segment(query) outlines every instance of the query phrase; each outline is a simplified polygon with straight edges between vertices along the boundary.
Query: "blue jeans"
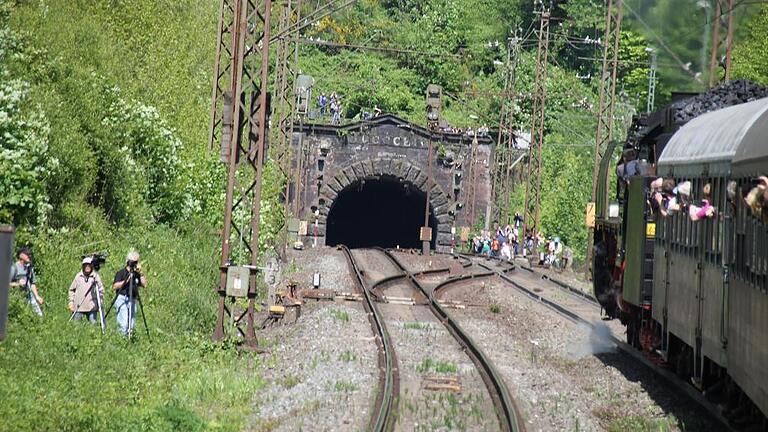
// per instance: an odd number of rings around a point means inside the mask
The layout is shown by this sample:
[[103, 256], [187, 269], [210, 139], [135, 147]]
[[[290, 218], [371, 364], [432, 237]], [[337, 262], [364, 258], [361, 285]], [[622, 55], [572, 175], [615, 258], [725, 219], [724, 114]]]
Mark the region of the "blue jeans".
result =
[[97, 321], [97, 311], [92, 311], [88, 312], [75, 312], [73, 316], [73, 320], [78, 321], [79, 321], [84, 318], [89, 319], [87, 320], [96, 325]]
[[30, 305], [31, 308], [34, 313], [41, 317], [43, 317], [43, 313], [41, 308], [34, 295], [31, 290], [28, 290], [26, 296], [27, 294], [27, 300]]
[[[117, 323], [120, 332], [127, 335], [129, 330], [132, 331], [135, 324], [136, 312], [136, 300], [134, 297], [133, 302], [130, 302], [128, 296], [122, 295], [118, 295], [115, 304], [117, 311]], [[129, 308], [130, 306], [130, 323], [128, 322]]]

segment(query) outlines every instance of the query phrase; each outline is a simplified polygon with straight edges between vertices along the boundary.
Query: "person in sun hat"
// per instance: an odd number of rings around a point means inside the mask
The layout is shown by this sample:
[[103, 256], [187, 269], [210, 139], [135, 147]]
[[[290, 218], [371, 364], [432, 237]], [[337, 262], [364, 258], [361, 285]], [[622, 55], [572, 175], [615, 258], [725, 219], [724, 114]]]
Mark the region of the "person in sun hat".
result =
[[104, 293], [104, 287], [99, 275], [94, 269], [92, 257], [88, 256], [81, 261], [81, 269], [75, 276], [68, 290], [68, 306], [74, 320], [78, 321], [84, 318], [88, 319], [92, 323], [97, 323], [97, 315], [99, 312], [99, 306]]

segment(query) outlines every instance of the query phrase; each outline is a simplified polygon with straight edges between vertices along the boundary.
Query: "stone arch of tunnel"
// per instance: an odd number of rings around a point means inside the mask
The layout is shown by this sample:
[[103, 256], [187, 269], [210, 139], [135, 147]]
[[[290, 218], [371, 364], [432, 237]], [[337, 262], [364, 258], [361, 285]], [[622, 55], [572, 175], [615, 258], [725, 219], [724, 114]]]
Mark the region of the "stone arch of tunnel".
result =
[[[326, 245], [346, 244], [351, 247], [379, 246], [383, 247], [420, 248], [419, 229], [424, 223], [425, 200], [428, 181], [426, 174], [421, 168], [402, 160], [373, 159], [356, 163], [338, 171], [325, 187], [320, 199], [328, 212], [321, 212], [320, 223], [326, 227]], [[432, 229], [432, 248], [445, 251], [451, 248], [451, 229], [453, 217], [449, 212], [449, 201], [439, 184], [433, 182], [430, 192], [430, 213], [429, 224]]]

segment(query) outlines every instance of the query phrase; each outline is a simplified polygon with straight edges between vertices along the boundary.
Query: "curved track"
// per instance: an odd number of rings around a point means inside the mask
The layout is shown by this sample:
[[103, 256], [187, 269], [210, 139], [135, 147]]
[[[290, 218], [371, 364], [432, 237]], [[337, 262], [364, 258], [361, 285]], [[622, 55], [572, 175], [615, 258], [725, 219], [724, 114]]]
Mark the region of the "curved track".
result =
[[374, 432], [393, 430], [395, 420], [392, 412], [396, 396], [399, 390], [399, 379], [395, 369], [397, 362], [388, 332], [364, 279], [361, 271], [350, 251], [346, 246], [340, 246], [343, 251], [354, 274], [364, 298], [364, 306], [368, 315], [379, 351], [379, 366], [383, 373], [380, 378], [380, 390], [377, 395], [369, 427]]
[[[378, 295], [374, 293], [374, 289], [381, 290], [384, 285], [394, 282], [407, 282], [425, 301], [418, 302], [428, 306], [432, 314], [448, 331], [474, 364], [491, 398], [502, 431], [521, 431], [525, 430], [522, 418], [500, 375], [493, 365], [463, 329], [455, 322], [438, 302], [434, 290], [428, 292], [416, 277], [426, 274], [442, 272], [445, 270], [410, 272], [394, 254], [382, 249], [367, 249], [377, 251], [381, 257], [386, 259], [392, 271], [385, 275], [380, 261], [371, 272], [376, 272], [379, 280], [371, 286], [365, 282], [366, 270], [347, 247], [342, 247], [365, 297], [366, 308], [371, 314], [371, 323], [377, 338], [383, 375], [381, 381], [381, 388], [373, 412], [371, 426], [372, 430], [387, 430], [395, 426], [391, 417], [394, 401], [399, 399], [399, 380], [395, 355], [383, 318], [373, 299], [383, 297], [380, 290]], [[440, 284], [441, 287], [472, 278], [488, 276], [495, 273], [488, 272], [482, 274], [459, 276]], [[375, 264], [367, 263], [369, 267]]]

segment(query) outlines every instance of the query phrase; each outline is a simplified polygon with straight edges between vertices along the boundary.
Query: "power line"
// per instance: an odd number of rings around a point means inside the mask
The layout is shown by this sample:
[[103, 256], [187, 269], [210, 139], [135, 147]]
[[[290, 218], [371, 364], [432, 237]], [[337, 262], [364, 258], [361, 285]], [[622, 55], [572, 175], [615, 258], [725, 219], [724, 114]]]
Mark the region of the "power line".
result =
[[663, 39], [654, 32], [651, 28], [642, 18], [642, 17], [631, 8], [628, 3], [622, 3], [658, 42], [678, 63], [681, 68], [692, 76], [696, 81], [701, 82], [698, 76], [690, 70], [690, 67], [680, 59], [674, 51], [665, 43]]
[[356, 2], [356, 0], [345, 0], [342, 4], [330, 9], [329, 11], [321, 13], [320, 12], [329, 7], [339, 0], [331, 0], [323, 6], [317, 8], [306, 17], [295, 24], [284, 29], [280, 32], [270, 38], [270, 42], [273, 42], [280, 38], [283, 38], [293, 33], [297, 33], [308, 26], [313, 24], [330, 15]]
[[439, 53], [433, 52], [428, 52], [410, 49], [401, 48], [381, 47], [362, 45], [350, 44], [307, 38], [296, 38], [294, 40], [300, 43], [308, 45], [327, 46], [332, 47], [347, 48], [357, 50], [371, 51], [404, 54], [412, 54], [436, 57], [446, 57], [461, 58], [461, 56], [456, 54]]

